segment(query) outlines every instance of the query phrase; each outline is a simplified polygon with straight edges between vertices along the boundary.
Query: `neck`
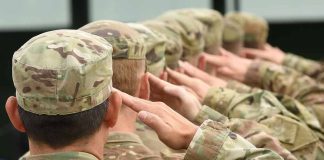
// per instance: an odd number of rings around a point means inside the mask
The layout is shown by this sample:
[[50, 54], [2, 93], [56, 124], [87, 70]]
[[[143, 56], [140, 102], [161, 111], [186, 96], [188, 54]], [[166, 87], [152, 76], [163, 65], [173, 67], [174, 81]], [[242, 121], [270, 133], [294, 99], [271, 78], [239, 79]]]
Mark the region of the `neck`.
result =
[[135, 125], [137, 114], [136, 112], [132, 110], [128, 107], [123, 105], [120, 111], [116, 125], [112, 128], [110, 129], [111, 131], [120, 132], [129, 132], [134, 133], [136, 129], [136, 125]]
[[[100, 128], [98, 132], [91, 136], [75, 142], [74, 143], [64, 147], [58, 148], [53, 148], [45, 144], [41, 144], [30, 139], [29, 138], [29, 143], [30, 155], [48, 154], [52, 153], [63, 152], [83, 152], [91, 154], [99, 159], [103, 159], [103, 152], [104, 144], [108, 135], [107, 132], [102, 132], [103, 128]], [[105, 135], [103, 140], [103, 135]]]

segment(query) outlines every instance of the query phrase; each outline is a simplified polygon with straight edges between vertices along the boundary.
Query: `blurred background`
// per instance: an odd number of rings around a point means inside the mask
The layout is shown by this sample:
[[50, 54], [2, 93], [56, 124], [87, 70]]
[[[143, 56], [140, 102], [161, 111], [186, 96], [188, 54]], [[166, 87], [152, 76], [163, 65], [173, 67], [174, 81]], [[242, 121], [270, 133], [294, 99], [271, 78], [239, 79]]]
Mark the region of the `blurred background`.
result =
[[279, 47], [283, 50], [292, 52], [313, 59], [322, 59], [324, 51], [324, 44], [322, 40], [324, 36], [324, 0], [314, 0], [310, 1], [304, 0], [206, 0], [188, 0], [184, 1], [166, 0], [155, 1], [149, 0], [138, 0], [134, 1], [126, 0], [0, 0], [0, 60], [1, 64], [0, 71], [2, 77], [0, 81], [0, 160], [11, 159], [16, 159], [28, 150], [27, 139], [25, 135], [15, 131], [11, 125], [5, 112], [5, 102], [8, 96], [15, 94], [11, 73], [11, 59], [14, 52], [23, 44], [32, 37], [46, 31], [65, 28], [76, 29], [94, 20], [108, 19], [117, 20], [125, 22], [134, 22], [153, 18], [167, 10], [181, 8], [195, 7], [196, 8], [212, 8], [217, 10], [222, 13], [226, 13], [232, 11], [247, 11], [264, 17], [270, 22], [270, 32], [268, 41], [273, 45]]

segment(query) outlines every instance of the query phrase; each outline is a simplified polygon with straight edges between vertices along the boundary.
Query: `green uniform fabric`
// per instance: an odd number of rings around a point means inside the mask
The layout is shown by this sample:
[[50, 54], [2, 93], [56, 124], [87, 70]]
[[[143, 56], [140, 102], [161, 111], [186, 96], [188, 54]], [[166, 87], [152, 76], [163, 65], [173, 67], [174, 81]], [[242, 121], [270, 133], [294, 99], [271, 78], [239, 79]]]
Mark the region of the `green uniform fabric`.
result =
[[266, 91], [248, 94], [239, 94], [233, 90], [222, 88], [211, 88], [204, 100], [204, 104], [205, 104], [216, 110], [226, 116], [230, 118], [239, 118], [243, 119], [254, 120], [269, 127], [273, 131], [272, 135], [278, 138], [284, 147], [290, 151], [298, 158], [315, 159], [317, 152], [316, 152], [319, 142], [317, 135], [309, 128], [296, 116], [291, 113], [283, 106], [280, 103], [273, 95]]
[[250, 158], [257, 158], [264, 159], [268, 158], [277, 159], [283, 159], [278, 155], [270, 150], [264, 149], [256, 148], [251, 144], [238, 135], [232, 132], [228, 129], [223, 124], [210, 120], [206, 120], [200, 127], [194, 137], [190, 145], [185, 154], [183, 153], [170, 154], [166, 153], [156, 154], [149, 150], [143, 143], [138, 136], [130, 133], [126, 133], [116, 132], [110, 134], [107, 141], [105, 145], [105, 159], [151, 159], [183, 159], [187, 160], [216, 159], [225, 159]]
[[302, 57], [291, 53], [287, 53], [284, 58], [282, 65], [293, 69], [310, 77], [320, 82], [320, 83], [324, 83], [324, 66], [319, 62]]
[[166, 65], [165, 58], [166, 44], [166, 40], [167, 40], [165, 36], [156, 32], [155, 33], [150, 29], [144, 25], [143, 24], [135, 23], [128, 23], [129, 26], [139, 32], [142, 37], [143, 37], [147, 50], [146, 57], [146, 61], [147, 71], [158, 77], [159, 77], [162, 72], [163, 72]]
[[98, 160], [98, 158], [88, 153], [82, 152], [60, 152], [58, 153], [43, 154], [39, 155], [31, 155], [28, 153], [21, 157], [19, 160]]
[[251, 78], [247, 83], [270, 91], [284, 95], [287, 95], [297, 100], [305, 106], [307, 106], [316, 116], [320, 122], [322, 127], [324, 126], [324, 85], [311, 78], [292, 69], [271, 63], [260, 61], [254, 61], [248, 70], [247, 77], [254, 77], [253, 79]]
[[147, 52], [146, 47], [145, 45], [144, 47], [144, 40], [137, 31], [128, 26], [128, 25], [121, 22], [109, 20], [100, 20], [102, 21], [98, 21], [92, 22], [78, 29], [98, 36], [99, 36], [103, 38], [111, 44], [112, 44], [113, 48], [113, 59], [138, 59], [138, 60], [147, 58], [145, 56]]
[[243, 29], [244, 33], [244, 46], [250, 48], [254, 48], [263, 49], [265, 44], [266, 44], [269, 30], [269, 27], [267, 21], [261, 17], [249, 13], [243, 12], [231, 12], [233, 13], [228, 13], [225, 15], [225, 19], [236, 23]]
[[12, 64], [13, 80], [16, 90], [16, 94], [19, 105], [25, 110], [36, 114], [55, 115], [64, 115], [76, 113], [88, 110], [100, 104], [108, 98], [112, 90], [112, 46], [103, 39], [97, 36], [80, 31], [72, 30], [57, 30], [44, 33], [34, 37], [27, 42], [17, 51], [13, 54]]

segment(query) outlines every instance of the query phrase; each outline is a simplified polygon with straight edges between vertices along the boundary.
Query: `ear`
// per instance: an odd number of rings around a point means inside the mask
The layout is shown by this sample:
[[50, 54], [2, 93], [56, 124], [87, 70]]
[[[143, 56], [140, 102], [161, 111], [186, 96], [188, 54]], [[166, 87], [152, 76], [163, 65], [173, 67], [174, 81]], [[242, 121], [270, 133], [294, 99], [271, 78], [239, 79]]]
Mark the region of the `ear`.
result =
[[109, 103], [107, 111], [105, 117], [105, 122], [109, 128], [114, 127], [116, 123], [118, 118], [119, 112], [122, 104], [122, 100], [120, 95], [117, 92], [113, 91], [111, 95], [109, 97], [109, 101], [107, 98], [108, 103]]
[[159, 78], [165, 81], [169, 80], [168, 79], [168, 75], [166, 71], [164, 71], [160, 74]]
[[146, 72], [141, 78], [140, 85], [139, 98], [143, 99], [148, 100], [150, 95], [150, 86], [148, 78], [148, 74]]
[[198, 68], [202, 70], [205, 70], [206, 66], [206, 61], [204, 55], [201, 55], [198, 60]]
[[16, 97], [12, 96], [10, 96], [7, 100], [5, 108], [8, 116], [11, 122], [16, 129], [21, 132], [26, 132], [26, 130], [22, 121], [20, 118], [20, 116], [18, 110], [18, 103]]

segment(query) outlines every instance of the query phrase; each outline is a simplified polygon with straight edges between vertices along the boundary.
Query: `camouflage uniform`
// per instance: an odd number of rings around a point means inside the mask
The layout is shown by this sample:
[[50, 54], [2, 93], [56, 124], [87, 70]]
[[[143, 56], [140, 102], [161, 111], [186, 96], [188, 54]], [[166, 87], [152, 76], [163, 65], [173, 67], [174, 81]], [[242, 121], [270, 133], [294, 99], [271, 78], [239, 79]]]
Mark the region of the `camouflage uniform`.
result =
[[222, 40], [223, 42], [223, 48], [231, 52], [231, 53], [238, 54], [243, 47], [244, 43], [244, 33], [242, 29], [238, 24], [226, 19], [225, 18], [224, 27]]
[[182, 57], [183, 51], [181, 37], [181, 35], [177, 33], [177, 31], [173, 28], [165, 24], [164, 22], [155, 20], [152, 20], [143, 22], [142, 23], [149, 28], [154, 32], [158, 34], [161, 34], [165, 36], [167, 40], [166, 43], [166, 45], [165, 56], [167, 68], [168, 67], [172, 69], [175, 69], [180, 66], [179, 65], [178, 63], [181, 57]]
[[164, 35], [157, 33], [155, 33], [152, 31], [147, 27], [142, 24], [130, 23], [127, 24], [138, 32], [140, 33], [140, 34], [143, 38], [148, 52], [146, 54], [146, 61], [147, 71], [158, 77], [159, 77], [164, 70], [164, 69], [166, 65], [165, 58], [166, 42], [167, 40]]
[[[240, 156], [244, 155], [253, 157], [265, 153], [264, 157], [278, 158], [277, 155], [264, 149], [248, 149], [248, 155], [245, 155], [246, 149], [240, 151], [240, 147], [244, 146], [250, 148], [250, 144], [238, 136], [231, 132], [223, 125], [219, 123], [211, 121], [205, 121], [195, 136], [190, 146], [186, 152], [185, 159], [199, 159], [203, 156], [208, 159], [215, 159], [216, 156], [221, 157], [226, 155], [234, 149], [236, 149], [237, 153], [244, 152]], [[109, 136], [107, 143], [105, 145], [105, 158], [108, 159], [172, 159], [179, 159], [179, 156], [174, 157], [164, 156], [161, 157], [153, 154], [138, 138], [131, 133], [116, 133], [116, 132]], [[133, 39], [136, 35], [130, 35], [126, 36], [129, 31], [130, 30], [123, 29], [123, 24], [119, 24], [109, 21], [92, 22], [80, 29], [93, 33], [99, 33], [98, 30], [102, 30], [99, 35], [110, 41], [114, 47], [119, 45], [115, 38], [123, 42], [125, 38], [129, 39]], [[124, 49], [128, 51], [121, 56], [115, 55], [119, 53], [113, 53], [113, 56], [116, 56], [120, 58], [135, 59], [143, 59], [143, 54], [134, 52], [140, 50], [133, 50], [131, 45], [124, 45]], [[112, 37], [107, 36], [107, 30], [117, 32], [122, 32], [125, 36], [115, 35]], [[239, 137], [236, 139], [226, 138], [230, 133], [236, 137]], [[124, 56], [129, 54], [134, 56]], [[220, 147], [225, 145], [227, 148]], [[139, 45], [142, 43], [137, 41]], [[215, 148], [211, 146], [219, 146]], [[137, 42], [135, 40], [131, 42]], [[206, 146], [205, 144], [211, 144]]]
[[255, 77], [252, 79], [248, 79], [247, 83], [267, 90], [275, 92], [280, 94], [287, 95], [297, 100], [310, 109], [316, 116], [319, 120], [322, 126], [324, 126], [324, 108], [323, 110], [324, 100], [323, 98], [324, 94], [324, 86], [318, 82], [313, 79], [294, 70], [289, 68], [280, 66], [275, 64], [261, 61], [254, 61], [248, 70], [247, 77]]
[[284, 147], [293, 153], [296, 157], [301, 159], [305, 158], [310, 159], [315, 159], [317, 152], [317, 148], [319, 141], [318, 136], [304, 124], [298, 117], [294, 115], [285, 108], [273, 95], [266, 91], [248, 94], [239, 94], [232, 90], [227, 89], [223, 88], [212, 88], [210, 90], [205, 98], [204, 103], [205, 104], [218, 111], [224, 115], [230, 118], [239, 118], [251, 120], [256, 120], [256, 121], [269, 127], [273, 131], [271, 135], [278, 138]]
[[265, 45], [267, 40], [269, 27], [267, 21], [261, 17], [247, 13], [241, 12], [235, 12], [231, 13], [227, 13], [225, 17], [226, 19], [238, 24], [243, 30], [244, 32], [244, 46], [248, 48], [252, 48], [263, 49]]
[[84, 152], [61, 152], [57, 153], [52, 153], [48, 154], [34, 155], [26, 154], [18, 160], [51, 160], [55, 159], [60, 160], [76, 160], [74, 159], [81, 160], [98, 160], [97, 157], [94, 156], [88, 153]]
[[311, 77], [312, 78], [316, 79], [318, 82], [323, 83], [324, 83], [324, 67], [322, 63], [312, 60], [301, 57], [291, 53], [287, 53], [284, 58], [282, 65], [287, 67], [292, 68], [299, 72]]
[[[48, 115], [46, 116], [76, 114], [91, 109], [106, 100], [110, 96], [112, 89], [112, 46], [103, 39], [99, 37], [81, 31], [69, 30], [57, 30], [38, 35], [27, 42], [18, 50], [13, 54], [12, 64], [13, 80], [16, 90], [16, 96], [20, 107], [26, 111], [39, 115]], [[98, 159], [93, 155], [82, 152], [59, 152], [57, 153], [34, 155], [27, 154], [20, 159], [85, 159], [83, 160]]]

